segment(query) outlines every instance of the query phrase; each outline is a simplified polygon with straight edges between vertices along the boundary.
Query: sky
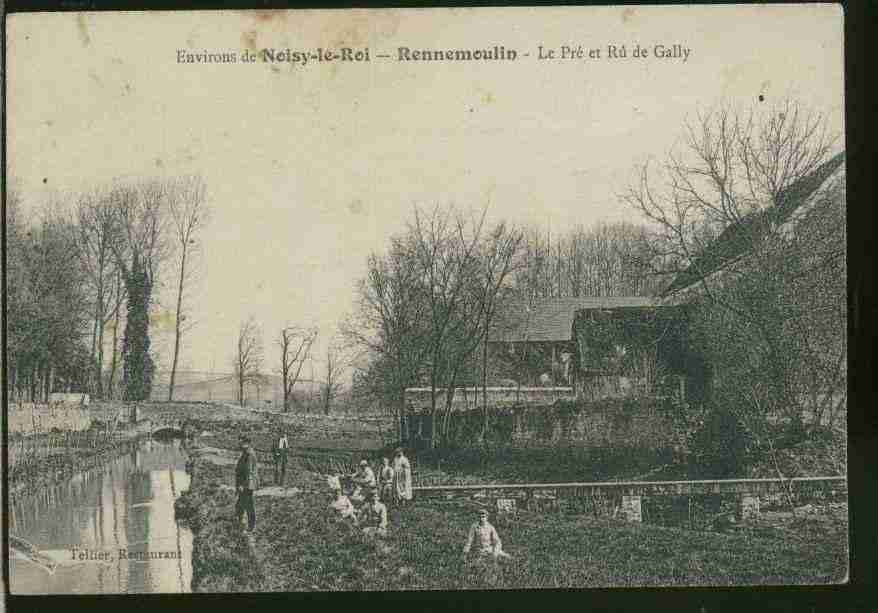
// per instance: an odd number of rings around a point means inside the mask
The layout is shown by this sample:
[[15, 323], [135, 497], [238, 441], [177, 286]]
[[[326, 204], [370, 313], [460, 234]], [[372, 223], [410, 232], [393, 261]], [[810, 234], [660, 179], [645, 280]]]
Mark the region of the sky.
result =
[[[320, 340], [314, 353], [322, 355], [340, 320], [352, 310], [356, 283], [364, 274], [367, 255], [383, 249], [390, 236], [403, 230], [415, 206], [488, 207], [488, 217], [560, 232], [571, 226], [639, 218], [616, 199], [638, 161], [663, 155], [680, 136], [684, 119], [721, 102], [739, 109], [789, 96], [825, 113], [830, 127], [843, 133], [843, 15], [839, 5], [777, 6], [482, 8], [333, 11], [18, 14], [7, 23], [7, 179], [14, 182], [28, 208], [59, 194], [69, 196], [116, 179], [199, 174], [207, 185], [212, 218], [201, 238], [200, 276], [189, 300], [191, 328], [183, 342], [182, 368], [230, 372], [239, 323], [251, 316], [263, 327], [267, 371], [274, 371], [280, 356], [274, 341], [283, 325], [319, 326]], [[315, 50], [319, 48], [370, 48], [371, 62], [190, 64], [177, 63], [177, 50], [239, 53], [266, 48]], [[484, 49], [496, 45], [519, 51], [516, 62], [398, 62], [396, 49]], [[153, 341], [162, 367], [170, 364], [174, 268], [169, 262], [157, 298], [160, 313], [153, 323]], [[559, 52], [562, 45], [602, 50], [600, 59], [538, 60], [539, 46]], [[657, 58], [652, 53], [656, 44], [690, 49], [689, 58]], [[626, 45], [627, 59], [607, 59], [607, 45]], [[634, 44], [647, 49], [649, 58], [631, 58]]]

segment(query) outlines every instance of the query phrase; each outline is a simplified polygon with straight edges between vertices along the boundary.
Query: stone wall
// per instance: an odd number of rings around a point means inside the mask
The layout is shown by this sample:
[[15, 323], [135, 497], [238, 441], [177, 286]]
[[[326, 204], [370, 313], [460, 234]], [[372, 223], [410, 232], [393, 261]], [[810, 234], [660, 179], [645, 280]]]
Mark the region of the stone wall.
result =
[[76, 431], [88, 429], [91, 423], [91, 416], [89, 407], [76, 403], [55, 403], [47, 404], [25, 403], [10, 403], [8, 407], [8, 433], [15, 433], [28, 434], [49, 432], [53, 429], [64, 431]]
[[[559, 400], [573, 400], [575, 393], [573, 387], [486, 387], [487, 403], [488, 407], [537, 406], [551, 404]], [[479, 387], [456, 388], [452, 401], [452, 411], [465, 411], [478, 409], [482, 406], [483, 390]], [[405, 392], [406, 405], [417, 411], [429, 410], [431, 406], [431, 391], [429, 387], [422, 388], [407, 388]], [[446, 400], [446, 393], [444, 389], [437, 389], [436, 398], [436, 408], [444, 410]]]
[[[525, 448], [554, 447], [569, 445], [585, 447], [615, 447], [620, 445], [646, 449], [661, 449], [672, 446], [676, 435], [672, 424], [653, 400], [607, 399], [595, 402], [574, 402], [567, 400], [539, 405], [495, 406], [489, 409], [487, 430], [485, 438], [490, 444]], [[457, 410], [449, 416], [449, 434], [451, 441], [458, 445], [478, 444], [485, 426], [485, 414], [481, 409]], [[416, 411], [408, 415], [408, 437], [414, 442], [426, 443], [432, 435], [432, 421], [428, 411]], [[439, 410], [437, 420], [445, 418]]]

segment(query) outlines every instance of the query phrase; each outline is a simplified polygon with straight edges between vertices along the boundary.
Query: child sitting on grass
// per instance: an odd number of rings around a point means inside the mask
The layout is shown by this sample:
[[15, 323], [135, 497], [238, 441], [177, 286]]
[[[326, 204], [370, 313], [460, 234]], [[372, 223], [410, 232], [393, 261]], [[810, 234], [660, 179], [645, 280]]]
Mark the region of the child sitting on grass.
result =
[[335, 497], [334, 501], [329, 504], [329, 509], [336, 512], [342, 520], [349, 521], [355, 526], [359, 524], [355, 508], [349, 498], [344, 494], [343, 490], [339, 486], [334, 493]]
[[376, 487], [366, 491], [366, 504], [361, 513], [361, 523], [365, 525], [364, 534], [371, 536], [387, 536], [388, 516], [387, 507], [379, 500]]
[[511, 556], [502, 550], [502, 543], [498, 534], [495, 528], [488, 520], [488, 511], [485, 509], [480, 509], [478, 513], [478, 521], [471, 525], [468, 534], [466, 543], [463, 549], [463, 553], [465, 558], [470, 551], [474, 543], [478, 546], [477, 551], [481, 557], [493, 556], [494, 559], [503, 558], [511, 558]]

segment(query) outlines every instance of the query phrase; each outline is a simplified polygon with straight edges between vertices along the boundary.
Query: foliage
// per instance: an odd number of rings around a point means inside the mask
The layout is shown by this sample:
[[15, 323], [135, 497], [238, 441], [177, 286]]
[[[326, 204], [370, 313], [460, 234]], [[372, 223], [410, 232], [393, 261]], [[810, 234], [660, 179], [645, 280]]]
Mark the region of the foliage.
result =
[[140, 265], [139, 261], [135, 260], [126, 280], [127, 292], [127, 323], [122, 340], [123, 378], [123, 399], [127, 401], [141, 401], [149, 398], [154, 370], [154, 365], [150, 352], [149, 323], [148, 317], [150, 297], [152, 289], [151, 281], [148, 274]]
[[692, 304], [690, 342], [703, 362], [709, 364], [713, 379], [709, 397], [705, 402], [704, 428], [688, 441], [705, 461], [730, 472], [751, 453], [753, 459], [775, 457], [782, 439], [780, 423], [804, 433], [844, 410], [846, 371], [846, 296], [844, 171], [836, 172], [842, 157], [830, 157], [835, 140], [822, 117], [789, 100], [771, 108], [740, 112], [723, 107], [702, 115], [685, 126], [681, 147], [671, 151], [663, 162], [642, 164], [623, 199], [651, 222], [653, 231], [652, 264], [663, 273], [678, 273], [670, 289]]
[[7, 201], [6, 235], [7, 315], [8, 382], [14, 397], [26, 396], [34, 400], [47, 398], [53, 387], [69, 386], [80, 389], [88, 383], [89, 359], [88, 349], [83, 332], [89, 321], [89, 308], [85, 285], [85, 274], [76, 258], [69, 257], [76, 252], [77, 238], [76, 225], [57, 204], [49, 204], [32, 219], [25, 218], [20, 195], [10, 190]]
[[[171, 252], [169, 219], [177, 219], [174, 215], [192, 194], [185, 179], [163, 179], [117, 181], [75, 194], [62, 194], [37, 203], [18, 191], [13, 180], [8, 194], [6, 215], [7, 241], [8, 316], [9, 388], [14, 397], [44, 401], [51, 391], [70, 390], [89, 392], [94, 398], [113, 395], [119, 369], [123, 371], [123, 398], [137, 400], [149, 397], [154, 366], [150, 351], [149, 318], [153, 291], [161, 281], [162, 265]], [[107, 344], [111, 352], [109, 371], [105, 373]], [[117, 370], [118, 357], [125, 363]], [[120, 357], [119, 336], [123, 336]]]

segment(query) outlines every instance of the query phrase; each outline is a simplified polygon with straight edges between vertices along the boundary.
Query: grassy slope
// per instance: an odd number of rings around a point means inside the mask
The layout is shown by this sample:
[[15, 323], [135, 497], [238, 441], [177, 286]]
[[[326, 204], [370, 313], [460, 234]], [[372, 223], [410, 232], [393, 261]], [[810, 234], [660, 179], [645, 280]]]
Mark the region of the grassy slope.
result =
[[645, 525], [633, 526], [581, 517], [524, 515], [511, 522], [495, 522], [507, 549], [516, 559], [502, 564], [496, 573], [478, 574], [462, 564], [461, 546], [473, 511], [458, 507], [415, 506], [396, 521], [384, 548], [358, 534], [349, 534], [324, 518], [311, 500], [274, 500], [263, 508], [268, 517], [256, 534], [256, 554], [262, 561], [268, 590], [325, 589], [394, 589], [642, 586], [649, 585], [711, 585], [839, 582], [844, 578], [846, 565], [845, 526], [828, 531], [812, 520], [801, 520], [789, 530], [762, 536], [697, 533]]
[[250, 547], [232, 520], [234, 496], [216, 488], [216, 483], [232, 483], [232, 469], [199, 463], [193, 491], [181, 504], [202, 514], [195, 544], [196, 591], [381, 590], [487, 588], [826, 583], [843, 581], [847, 566], [847, 517], [800, 517], [779, 528], [763, 526], [728, 535], [646, 525], [634, 525], [587, 517], [522, 512], [515, 520], [495, 520], [506, 549], [516, 559], [485, 571], [465, 566], [460, 552], [473, 509], [461, 503], [423, 502], [391, 517], [392, 531], [385, 541], [374, 541], [326, 516], [329, 495], [313, 488], [320, 480], [292, 462], [290, 484], [310, 490], [294, 498], [257, 498], [258, 524]]

